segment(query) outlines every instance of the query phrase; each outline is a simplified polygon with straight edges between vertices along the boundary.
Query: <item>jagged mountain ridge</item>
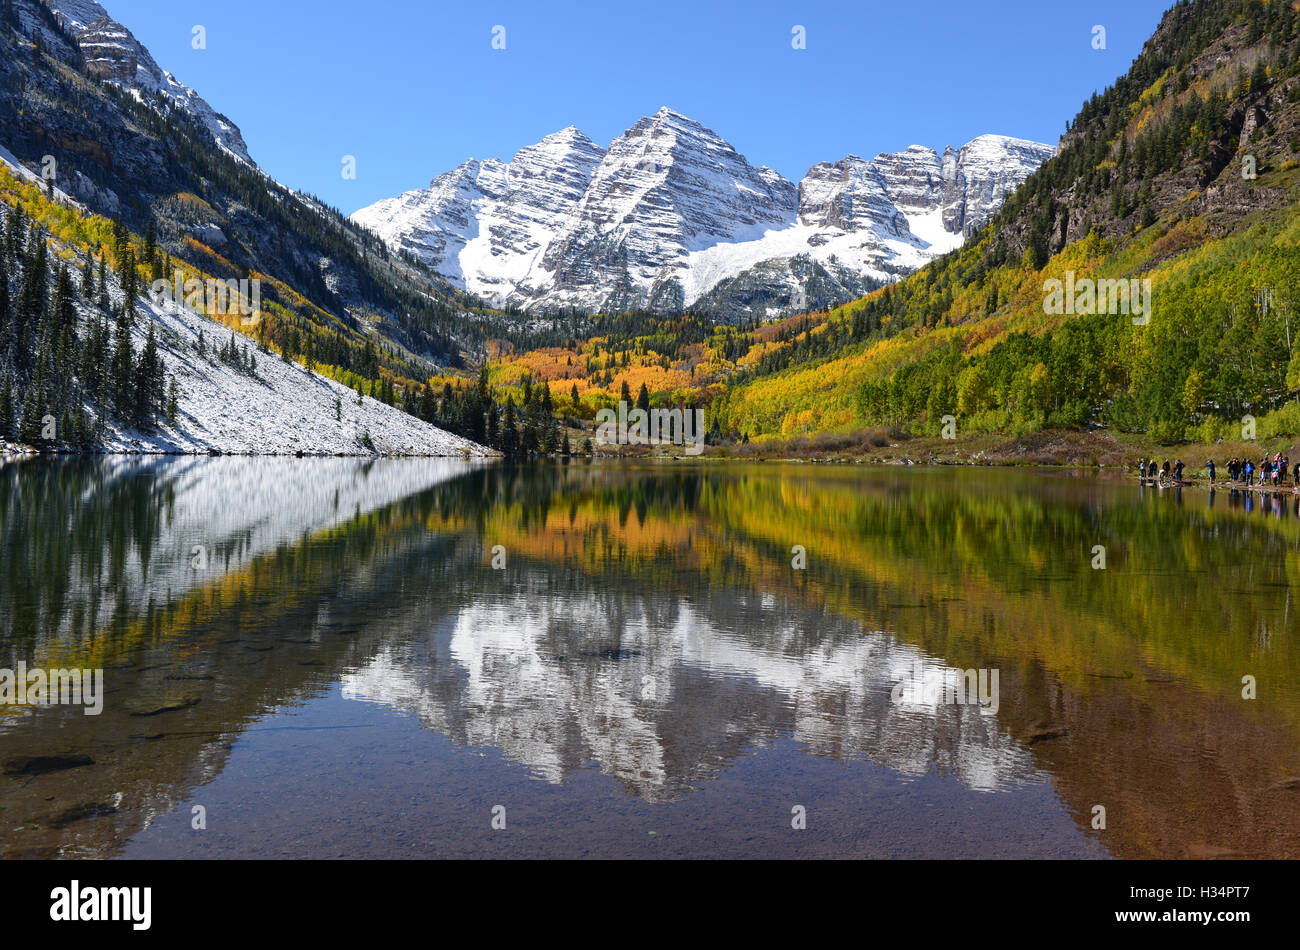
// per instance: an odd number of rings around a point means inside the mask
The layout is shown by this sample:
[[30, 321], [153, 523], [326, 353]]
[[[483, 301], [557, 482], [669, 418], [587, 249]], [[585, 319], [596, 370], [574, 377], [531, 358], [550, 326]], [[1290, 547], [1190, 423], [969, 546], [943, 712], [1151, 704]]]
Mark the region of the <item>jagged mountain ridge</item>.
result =
[[[290, 311], [269, 330], [278, 346], [293, 332], [340, 333], [348, 346], [339, 365], [353, 370], [367, 340], [376, 343], [386, 367], [418, 379], [434, 365], [459, 365], [463, 353], [474, 353], [487, 333], [509, 332], [511, 327], [469, 311], [470, 302], [440, 276], [391, 257], [378, 239], [311, 197], [285, 188], [249, 160], [237, 127], [155, 65], [154, 57], [92, 0], [13, 0], [13, 21], [0, 26], [0, 144], [27, 170], [39, 170], [48, 156], [57, 162], [57, 188], [95, 213], [120, 219], [128, 229], [143, 235], [152, 221], [160, 250], [203, 266], [215, 277], [239, 279], [259, 273], [276, 279], [265, 290]], [[124, 80], [134, 61], [135, 79]]]
[[[239, 128], [226, 116], [218, 112], [194, 90], [160, 67], [149, 52], [126, 27], [111, 18], [106, 9], [94, 0], [42, 0], [43, 5], [53, 12], [66, 31], [76, 39], [90, 72], [126, 88], [159, 95], [174, 108], [183, 110], [209, 131], [220, 148], [241, 161], [253, 164]], [[57, 47], [59, 38], [46, 33], [47, 41]]]
[[534, 311], [704, 308], [723, 317], [760, 314], [852, 297], [909, 272], [963, 242], [1054, 149], [1050, 146], [1002, 136], [982, 136], [941, 156], [922, 145], [867, 161], [855, 156], [814, 166], [797, 186], [766, 166], [755, 167], [712, 130], [666, 107], [639, 121], [604, 149], [572, 126], [521, 150], [510, 162], [472, 159], [421, 188], [361, 209], [351, 218], [469, 291], [497, 305]]

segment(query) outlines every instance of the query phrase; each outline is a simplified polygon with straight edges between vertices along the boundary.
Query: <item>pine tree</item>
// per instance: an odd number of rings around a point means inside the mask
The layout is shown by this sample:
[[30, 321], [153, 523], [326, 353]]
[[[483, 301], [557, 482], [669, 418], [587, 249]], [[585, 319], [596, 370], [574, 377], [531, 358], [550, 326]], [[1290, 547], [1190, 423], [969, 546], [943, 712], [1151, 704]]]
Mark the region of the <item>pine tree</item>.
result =
[[1250, 80], [1250, 94], [1256, 94], [1264, 90], [1268, 84], [1268, 78], [1266, 65], [1262, 57], [1256, 61]]
[[26, 230], [25, 213], [20, 205], [15, 207], [10, 216], [6, 243], [11, 260], [16, 263], [25, 252], [24, 237]]
[[159, 407], [164, 405], [164, 388], [163, 369], [156, 342], [155, 325], [150, 321], [145, 346], [138, 361], [133, 382], [133, 417], [138, 426], [151, 427], [155, 422]]
[[519, 435], [516, 425], [516, 412], [512, 397], [507, 397], [502, 421], [501, 444], [501, 451], [507, 455], [515, 455], [519, 450]]
[[14, 425], [14, 397], [11, 373], [5, 372], [0, 383], [0, 439], [7, 441], [13, 441], [16, 436]]
[[39, 327], [43, 319], [45, 311], [48, 261], [46, 242], [37, 236], [33, 227], [31, 238], [28, 242], [29, 253], [23, 267], [23, 279], [15, 319], [15, 335], [19, 349], [19, 360], [26, 360], [26, 334]]
[[134, 377], [134, 355], [130, 338], [130, 323], [125, 307], [119, 307], [117, 313], [111, 370], [110, 384], [113, 388], [112, 397], [117, 410], [124, 418], [129, 417], [132, 406], [132, 381]]
[[18, 431], [18, 442], [34, 446], [40, 440], [44, 410], [44, 375], [42, 365], [38, 364], [36, 374], [24, 396], [22, 414]]
[[81, 276], [81, 292], [83, 297], [88, 300], [93, 299], [95, 288], [93, 267], [91, 255], [87, 255], [84, 261]]
[[4, 357], [8, 351], [12, 336], [11, 318], [7, 272], [4, 259], [5, 255], [0, 252], [0, 358]]
[[67, 331], [75, 331], [76, 315], [74, 300], [75, 293], [66, 266], [61, 264], [56, 280], [54, 303], [51, 310], [52, 326], [54, 330], [54, 336], [60, 337]]
[[642, 382], [637, 398], [636, 404], [637, 408], [648, 412], [650, 408], [650, 400], [648, 390], [646, 384]]
[[124, 269], [122, 265], [125, 251], [127, 246], [127, 232], [119, 216], [113, 220], [112, 234], [113, 242], [113, 256], [115, 264], [120, 274]]
[[169, 377], [168, 392], [166, 414], [167, 425], [174, 428], [178, 419], [178, 389], [174, 374]]
[[138, 292], [138, 275], [134, 250], [127, 244], [121, 259], [120, 283], [124, 297], [123, 303], [128, 319], [133, 320], [135, 314], [136, 300]]

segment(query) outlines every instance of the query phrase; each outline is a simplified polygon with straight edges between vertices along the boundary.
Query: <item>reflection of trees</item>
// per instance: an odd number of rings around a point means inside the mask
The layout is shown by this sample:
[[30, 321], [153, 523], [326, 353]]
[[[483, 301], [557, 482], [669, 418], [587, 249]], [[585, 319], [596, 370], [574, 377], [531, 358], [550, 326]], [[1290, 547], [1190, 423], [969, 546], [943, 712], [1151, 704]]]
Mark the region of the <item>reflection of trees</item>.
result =
[[[79, 708], [49, 707], [0, 719], [6, 766], [35, 756], [89, 756], [94, 765], [32, 777], [0, 776], [0, 807], [9, 822], [0, 834], [0, 855], [112, 854], [135, 832], [222, 769], [231, 739], [270, 710], [311, 696], [335, 681], [338, 669], [365, 663], [386, 639], [407, 632], [376, 621], [397, 589], [411, 597], [413, 622], [424, 628], [445, 606], [442, 597], [477, 558], [478, 548], [456, 537], [430, 533], [424, 523], [432, 497], [425, 492], [370, 510], [346, 504], [350, 486], [365, 489], [378, 503], [382, 484], [365, 485], [386, 467], [349, 464], [313, 469], [320, 489], [341, 514], [302, 535], [304, 510], [285, 510], [259, 553], [249, 552], [238, 565], [212, 570], [203, 584], [155, 598], [149, 586], [142, 597], [129, 570], [116, 591], [104, 580], [85, 596], [114, 599], [119, 605], [109, 625], [82, 639], [62, 633], [42, 640], [35, 661], [46, 665], [104, 667], [109, 694], [102, 716], [86, 717]], [[461, 463], [437, 463], [431, 469], [402, 462], [399, 477], [383, 491], [404, 483], [410, 491], [467, 468]], [[63, 495], [62, 503], [94, 507], [122, 502], [113, 492]], [[204, 499], [223, 504], [218, 481], [201, 478], [192, 483], [176, 482]], [[109, 816], [64, 825], [60, 816], [109, 804], [117, 810]], [[133, 491], [156, 494], [159, 473], [143, 470], [129, 484]], [[179, 701], [186, 707], [162, 716], [134, 716]], [[272, 501], [279, 489], [273, 478], [245, 488], [267, 491]], [[75, 541], [94, 544], [97, 534], [74, 535], [73, 555], [80, 557]], [[23, 637], [6, 644], [11, 652], [24, 649]], [[16, 600], [22, 586], [8, 586], [5, 597]]]
[[[223, 765], [222, 742], [268, 711], [345, 677], [349, 694], [409, 710], [461, 743], [495, 747], [552, 781], [594, 760], [633, 793], [658, 802], [682, 797], [752, 747], [791, 735], [813, 753], [877, 762], [906, 775], [943, 770], [975, 788], [999, 788], [1046, 771], [1083, 826], [1094, 802], [1114, 803], [1107, 844], [1116, 854], [1177, 856], [1188, 841], [1233, 837], [1247, 854], [1283, 854], [1278, 829], [1295, 820], [1295, 806], [1263, 789], [1298, 772], [1290, 589], [1300, 521], [1158, 495], [1090, 481], [982, 472], [568, 465], [421, 468], [419, 463], [295, 463], [309, 488], [264, 468], [217, 473], [222, 461], [71, 463], [45, 475], [30, 466], [0, 467], [0, 608], [9, 652], [30, 662], [50, 650], [71, 665], [104, 665], [120, 690], [100, 720], [45, 710], [4, 730], [9, 756], [51, 747], [94, 754], [97, 766], [4, 788], [4, 809], [26, 823], [124, 791], [119, 817], [94, 825], [94, 847], [106, 851]], [[918, 655], [928, 664], [1001, 670], [1002, 708], [995, 718], [957, 707], [928, 712], [892, 707], [888, 688]], [[122, 704], [184, 695], [200, 702], [159, 721], [168, 738], [146, 743]], [[215, 548], [210, 576], [196, 580], [186, 568], [195, 524]], [[5, 853], [46, 853], [64, 834], [50, 827], [35, 837], [5, 838]], [[1243, 667], [1271, 686], [1250, 709], [1232, 700]], [[1218, 810], [1213, 834], [1185, 821], [1208, 801]], [[503, 574], [487, 569], [487, 549], [504, 544], [511, 566]], [[1064, 726], [1068, 739], [1025, 745], [1035, 728]], [[1089, 569], [1091, 546], [1107, 545], [1108, 572]], [[808, 571], [790, 569], [791, 545], [809, 549]]]
[[[106, 627], [121, 635], [139, 615], [243, 567], [268, 550], [398, 500], [414, 490], [465, 471], [463, 463], [424, 459], [409, 463], [348, 459], [322, 459], [305, 466], [298, 460], [267, 458], [177, 459], [110, 457], [102, 460], [80, 458], [0, 466], [0, 608], [10, 665], [19, 658], [30, 662], [37, 651], [59, 639], [81, 644]], [[201, 545], [208, 567], [197, 570], [192, 563], [194, 545]]]
[[[760, 588], [884, 629], [902, 630], [928, 651], [962, 667], [983, 666], [983, 654], [1040, 656], [1083, 688], [1087, 673], [1132, 667], [1137, 657], [1206, 688], [1234, 692], [1235, 671], [1255, 661], [1261, 645], [1269, 644], [1269, 661], [1290, 669], [1298, 665], [1296, 653], [1278, 631], [1294, 628], [1288, 590], [1300, 581], [1300, 519], [1249, 517], [1239, 510], [1182, 505], [1170, 494], [1141, 496], [1132, 486], [1005, 472], [910, 471], [905, 478], [881, 470], [807, 472], [807, 468], [695, 469], [596, 470], [612, 482], [606, 489], [592, 484], [593, 468], [577, 465], [564, 476], [563, 510], [540, 522], [541, 505], [503, 501], [479, 522], [495, 542], [545, 561], [560, 560], [602, 577], [631, 577], [660, 589], [689, 592], [705, 583], [727, 591]], [[789, 548], [804, 544], [812, 560], [807, 572], [789, 570]], [[1186, 617], [1197, 616], [1197, 629], [1217, 638], [1212, 652], [1187, 631]], [[1107, 571], [1091, 570], [1092, 547], [1107, 548]], [[1300, 727], [1300, 708], [1282, 712]]]
[[[1295, 735], [1300, 723], [1290, 598], [1299, 523], [1291, 509], [1275, 518], [1196, 496], [1138, 491], [1129, 485], [997, 471], [817, 471], [794, 468], [606, 471], [610, 485], [591, 485], [591, 470], [579, 467], [565, 481], [561, 516], [539, 521], [536, 507], [525, 532], [520, 511], [507, 501], [480, 519], [485, 535], [536, 565], [565, 564], [598, 583], [666, 592], [682, 599], [724, 598], [725, 607], [706, 616], [734, 616], [741, 630], [765, 629], [753, 612], [764, 599], [824, 613], [835, 620], [794, 626], [782, 648], [797, 664], [809, 661], [838, 620], [888, 632], [957, 668], [1000, 668], [1004, 701], [997, 722], [1023, 740], [1062, 729], [1069, 738], [1030, 747], [1085, 826], [1093, 803], [1109, 800], [1131, 817], [1106, 836], [1113, 852], [1134, 856], [1193, 855], [1204, 845], [1260, 856], [1285, 854], [1296, 805], [1273, 787], [1300, 772]], [[1268, 696], [1244, 706], [1238, 695], [1241, 670], [1258, 671], [1274, 685]], [[805, 544], [812, 559], [807, 573], [789, 570], [790, 544]], [[1108, 571], [1091, 570], [1092, 546], [1107, 547]], [[1189, 819], [1208, 807], [1218, 815], [1214, 822]], [[848, 717], [824, 730], [844, 737]]]

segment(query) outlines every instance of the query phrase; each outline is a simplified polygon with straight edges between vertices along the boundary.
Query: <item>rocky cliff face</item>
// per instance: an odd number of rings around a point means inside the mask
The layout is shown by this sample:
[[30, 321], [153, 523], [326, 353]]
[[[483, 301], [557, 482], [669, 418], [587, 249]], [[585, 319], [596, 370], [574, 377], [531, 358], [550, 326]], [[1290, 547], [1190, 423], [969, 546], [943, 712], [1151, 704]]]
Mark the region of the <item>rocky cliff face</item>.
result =
[[[111, 19], [104, 7], [93, 0], [43, 0], [44, 5], [53, 12], [66, 31], [76, 40], [89, 72], [98, 77], [118, 82], [124, 87], [155, 95], [167, 101], [170, 106], [187, 112], [209, 131], [219, 146], [244, 162], [253, 163], [238, 127], [226, 117], [215, 110], [192, 89], [161, 68], [149, 52], [125, 26]], [[56, 48], [62, 40], [47, 33], [46, 40]], [[33, 22], [28, 29], [39, 29], [39, 24]]]
[[309, 319], [329, 314], [352, 345], [378, 337], [393, 360], [417, 367], [454, 363], [478, 344], [491, 317], [465, 313], [463, 297], [441, 279], [389, 259], [375, 238], [327, 207], [274, 181], [249, 160], [237, 129], [214, 114], [202, 99], [159, 69], [130, 33], [89, 0], [12, 0], [17, 29], [0, 29], [0, 159], [25, 179], [42, 172], [48, 159], [54, 159], [56, 193], [98, 214], [119, 217], [127, 228], [142, 235], [152, 222], [160, 249], [206, 268], [215, 277], [240, 279], [256, 273], [266, 275], [312, 303]]
[[1035, 169], [1053, 154], [1053, 150], [1032, 142], [995, 135], [984, 135], [973, 140], [958, 150], [949, 148], [945, 151], [941, 205], [945, 230], [968, 237], [981, 227], [1004, 201], [1027, 177]]
[[87, 71], [100, 78], [128, 82], [134, 79], [138, 70], [138, 55], [133, 45], [129, 41], [129, 33], [119, 24], [105, 16], [97, 18], [91, 25], [77, 35], [77, 41], [85, 60]]
[[495, 303], [536, 311], [704, 308], [724, 319], [822, 305], [897, 278], [962, 243], [1053, 150], [1050, 146], [999, 136], [983, 136], [943, 156], [921, 145], [866, 161], [855, 156], [814, 166], [797, 187], [767, 166], [756, 168], [716, 133], [666, 107], [636, 123], [605, 150], [571, 127], [519, 152], [510, 163], [471, 160], [423, 188], [360, 210], [352, 217], [395, 247], [412, 253], [467, 290]]

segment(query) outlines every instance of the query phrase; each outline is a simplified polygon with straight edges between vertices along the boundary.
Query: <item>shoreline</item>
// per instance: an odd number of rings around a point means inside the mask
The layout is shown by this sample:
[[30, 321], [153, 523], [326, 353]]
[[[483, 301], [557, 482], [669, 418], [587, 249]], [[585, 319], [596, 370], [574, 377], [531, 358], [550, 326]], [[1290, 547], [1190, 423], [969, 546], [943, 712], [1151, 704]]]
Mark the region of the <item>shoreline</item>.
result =
[[0, 448], [0, 463], [33, 459], [110, 457], [199, 458], [229, 457], [248, 458], [253, 457], [315, 459], [344, 458], [368, 459], [433, 458], [460, 459], [495, 459], [503, 457], [492, 450], [473, 452], [466, 450], [450, 453], [330, 452], [308, 451], [240, 451], [218, 450], [196, 451], [130, 450], [114, 449], [74, 450], [59, 449], [47, 451], [28, 448]]
[[[998, 467], [1101, 472], [1133, 478], [1138, 460], [1213, 459], [1219, 472], [1226, 472], [1228, 458], [1254, 458], [1279, 452], [1300, 459], [1300, 439], [1281, 437], [1259, 442], [1187, 443], [1177, 446], [1155, 446], [1136, 436], [1118, 435], [1108, 430], [1042, 430], [1017, 436], [984, 432], [953, 441], [931, 436], [891, 433], [892, 438], [866, 442], [857, 436], [826, 435], [804, 438], [709, 445], [701, 455], [686, 455], [678, 445], [610, 446], [615, 451], [575, 452], [568, 459], [606, 462], [743, 463], [894, 466], [899, 465]], [[183, 449], [100, 447], [87, 450], [63, 447], [47, 450], [0, 441], [0, 461], [47, 457], [101, 456], [339, 458], [473, 458], [520, 462], [564, 459], [563, 455], [506, 456], [485, 446], [438, 452], [380, 452], [350, 449], [331, 451], [296, 449], [273, 451], [254, 449]], [[1181, 487], [1208, 486], [1203, 463], [1188, 462]], [[1245, 484], [1219, 479], [1214, 486], [1270, 492], [1298, 492], [1294, 483], [1277, 487]]]

